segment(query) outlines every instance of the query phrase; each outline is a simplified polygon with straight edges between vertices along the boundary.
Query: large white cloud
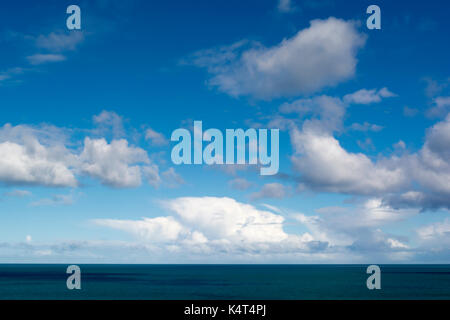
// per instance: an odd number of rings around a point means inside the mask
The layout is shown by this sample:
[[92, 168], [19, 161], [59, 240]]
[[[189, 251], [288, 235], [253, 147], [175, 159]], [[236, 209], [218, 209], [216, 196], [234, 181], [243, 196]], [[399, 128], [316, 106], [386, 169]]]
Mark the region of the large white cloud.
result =
[[[358, 51], [365, 43], [365, 36], [357, 31], [355, 23], [331, 17], [325, 20], [314, 20], [310, 22], [310, 27], [300, 31], [291, 38], [287, 39], [272, 47], [254, 46], [246, 50], [242, 50], [242, 45], [236, 46], [228, 50], [222, 49], [216, 53], [220, 58], [213, 59], [214, 55], [210, 50], [199, 52], [194, 55], [193, 63], [207, 68], [213, 75], [210, 84], [233, 96], [249, 95], [258, 98], [268, 99], [283, 96], [293, 96], [301, 94], [309, 94], [329, 86], [333, 86], [352, 77], [355, 73], [357, 62], [356, 56]], [[226, 59], [223, 52], [227, 53]]]
[[[147, 153], [144, 149], [129, 144], [126, 139], [113, 139], [109, 142], [104, 138], [93, 138], [87, 137], [81, 142], [73, 139], [73, 129], [70, 130], [47, 125], [34, 126], [24, 125], [13, 126], [6, 123], [0, 130], [0, 152], [2, 156], [0, 160], [0, 183], [10, 185], [21, 185], [25, 184], [55, 187], [75, 187], [79, 185], [78, 179], [82, 176], [87, 176], [98, 180], [105, 185], [118, 188], [133, 187], [140, 186], [143, 179], [153, 186], [158, 187], [162, 184], [172, 187], [184, 183], [182, 177], [175, 172], [173, 168], [169, 168], [160, 176], [159, 166], [151, 161]], [[104, 112], [93, 118], [96, 124], [106, 125], [112, 129], [113, 135], [124, 135], [121, 117], [112, 112]], [[88, 132], [96, 136], [111, 129], [97, 128], [93, 130], [81, 131], [76, 132]]]
[[284, 218], [269, 211], [259, 210], [248, 204], [240, 203], [233, 199], [225, 197], [224, 198], [208, 197], [186, 197], [176, 199], [165, 203], [166, 207], [177, 214], [184, 224], [201, 232], [209, 239], [236, 241], [261, 242], [278, 242], [287, 238], [287, 234], [283, 231], [282, 226]]
[[[300, 124], [298, 119], [284, 119], [290, 131], [291, 143], [295, 154], [291, 158], [294, 170], [300, 174], [301, 183], [300, 187], [320, 191], [381, 197], [388, 203], [395, 207], [418, 207], [435, 209], [441, 207], [450, 208], [450, 151], [450, 115], [427, 130], [425, 141], [421, 149], [413, 153], [407, 153], [404, 142], [397, 145], [403, 146], [402, 154], [394, 153], [392, 155], [373, 159], [362, 153], [348, 152], [334, 135], [338, 132], [343, 132], [343, 121], [348, 104], [353, 103], [350, 98], [343, 100], [326, 96], [317, 96], [307, 99], [300, 99], [281, 105], [280, 112], [285, 114], [294, 113], [298, 114], [303, 122]], [[357, 94], [359, 103], [368, 102], [374, 97], [363, 99]], [[304, 120], [305, 115], [312, 115], [308, 119]], [[372, 94], [377, 94], [377, 90], [371, 90]], [[386, 92], [379, 96], [387, 97]], [[351, 128], [356, 128], [354, 123]], [[365, 127], [370, 128], [368, 123]]]
[[129, 146], [127, 141], [123, 139], [119, 140], [114, 140], [109, 144], [103, 139], [95, 139], [85, 138], [84, 145], [84, 149], [79, 158], [81, 162], [81, 167], [82, 172], [99, 179], [104, 184], [115, 187], [135, 187], [141, 185], [141, 168], [138, 164], [140, 163], [149, 164], [149, 160], [146, 151], [140, 148]]
[[74, 175], [66, 163], [52, 154], [52, 150], [45, 147], [35, 140], [26, 145], [20, 145], [15, 143], [7, 142], [0, 143], [0, 175], [0, 181], [9, 184], [39, 184], [47, 186], [69, 186], [73, 187], [78, 185]]
[[397, 236], [383, 232], [381, 228], [385, 226], [403, 221], [415, 215], [419, 214], [419, 210], [405, 209], [397, 210], [383, 203], [381, 199], [374, 198], [354, 207], [327, 207], [316, 210], [319, 215], [313, 216], [307, 216], [303, 214], [295, 214], [294, 218], [301, 223], [307, 226], [312, 236], [316, 239], [328, 243], [330, 247], [342, 247], [360, 255], [370, 256], [370, 255], [388, 258], [394, 260], [402, 259], [406, 257], [410, 257], [409, 246], [407, 243], [408, 239], [403, 236]]
[[[162, 202], [174, 214], [165, 217], [145, 218], [138, 220], [104, 219], [94, 220], [96, 224], [107, 227], [122, 230], [136, 236], [141, 244], [165, 250], [169, 256], [171, 251], [188, 260], [195, 257], [203, 261], [221, 256], [227, 261], [231, 261], [237, 257], [251, 257], [255, 259], [278, 259], [276, 257], [293, 261], [337, 261], [334, 259], [345, 259], [339, 261], [366, 261], [371, 257], [381, 258], [385, 261], [398, 261], [413, 254], [407, 238], [383, 232], [381, 228], [387, 225], [401, 222], [419, 213], [419, 210], [404, 209], [396, 210], [382, 203], [381, 199], [371, 199], [357, 207], [330, 207], [317, 210], [317, 215], [310, 215], [288, 212], [266, 204], [266, 211], [230, 198], [200, 197], [183, 197]], [[296, 220], [305, 229], [287, 233], [283, 228], [288, 225], [292, 228]]]
[[164, 201], [163, 206], [174, 214], [165, 217], [145, 218], [138, 220], [100, 219], [94, 220], [95, 224], [125, 231], [136, 236], [146, 244], [163, 243], [167, 246], [183, 248], [189, 252], [193, 253], [199, 250], [203, 252], [222, 252], [226, 251], [233, 255], [243, 253], [265, 254], [271, 252], [283, 251], [306, 252], [310, 250], [309, 245], [313, 239], [308, 234], [296, 235], [287, 234], [283, 229], [284, 217], [271, 211], [258, 209], [251, 205], [239, 202], [233, 199], [225, 197], [221, 198], [211, 197], [183, 197]]
[[0, 182], [11, 185], [17, 185], [26, 184], [52, 186], [68, 186], [73, 187], [77, 185], [77, 181], [72, 171], [72, 167], [75, 162], [75, 158], [69, 154], [67, 149], [64, 146], [64, 134], [56, 128], [50, 127], [35, 128], [27, 126], [13, 126], [7, 124], [0, 128], [0, 173]]
[[362, 153], [352, 153], [347, 151], [342, 147], [337, 139], [330, 134], [318, 130], [309, 123], [305, 123], [301, 131], [295, 128], [291, 131], [291, 139], [296, 154], [291, 158], [295, 169], [300, 172], [303, 183], [307, 185], [313, 189], [332, 192], [356, 194], [380, 194], [401, 189], [405, 187], [409, 181], [405, 171], [401, 166], [394, 165], [392, 161], [382, 160], [375, 162]]

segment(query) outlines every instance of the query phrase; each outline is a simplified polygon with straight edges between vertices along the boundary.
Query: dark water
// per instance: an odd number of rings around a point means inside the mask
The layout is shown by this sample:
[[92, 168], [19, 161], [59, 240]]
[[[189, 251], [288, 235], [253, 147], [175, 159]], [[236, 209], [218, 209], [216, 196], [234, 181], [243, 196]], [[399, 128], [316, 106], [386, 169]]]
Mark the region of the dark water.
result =
[[366, 286], [366, 265], [81, 265], [82, 290], [68, 290], [66, 286], [66, 265], [0, 264], [0, 299], [450, 299], [450, 265], [381, 265], [381, 290], [368, 290]]

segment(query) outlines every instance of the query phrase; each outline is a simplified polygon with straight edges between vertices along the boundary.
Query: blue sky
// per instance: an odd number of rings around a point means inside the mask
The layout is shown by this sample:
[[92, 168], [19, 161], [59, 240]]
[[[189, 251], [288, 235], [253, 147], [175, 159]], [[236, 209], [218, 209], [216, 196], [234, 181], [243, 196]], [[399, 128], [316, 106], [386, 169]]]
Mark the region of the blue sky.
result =
[[[83, 23], [80, 32], [66, 29], [66, 9], [72, 2], [53, 1], [1, 3], [0, 13], [0, 262], [256, 263], [383, 263], [449, 263], [450, 205], [450, 80], [448, 6], [444, 1], [380, 1], [382, 30], [367, 30], [366, 25], [368, 1], [194, 1], [78, 1]], [[276, 176], [261, 176], [256, 166], [174, 165], [171, 160], [171, 133], [178, 128], [191, 128], [193, 120], [202, 120], [204, 128], [261, 128], [280, 129], [280, 170]]]

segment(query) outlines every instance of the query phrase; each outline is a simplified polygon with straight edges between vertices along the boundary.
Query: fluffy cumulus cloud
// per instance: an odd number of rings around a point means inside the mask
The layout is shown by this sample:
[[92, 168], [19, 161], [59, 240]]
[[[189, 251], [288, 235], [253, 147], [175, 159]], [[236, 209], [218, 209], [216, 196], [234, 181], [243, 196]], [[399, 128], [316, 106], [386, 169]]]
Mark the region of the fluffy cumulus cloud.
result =
[[332, 248], [343, 248], [356, 255], [369, 256], [391, 260], [391, 261], [400, 260], [413, 254], [408, 244], [409, 239], [403, 236], [397, 236], [383, 232], [381, 228], [396, 223], [403, 221], [413, 216], [418, 214], [418, 210], [405, 209], [401, 210], [396, 210], [386, 205], [379, 199], [373, 198], [355, 207], [350, 208], [338, 207], [329, 207], [317, 209], [317, 215], [309, 216], [299, 213], [294, 215], [294, 219], [308, 228], [313, 238], [320, 241], [325, 242]]
[[[446, 220], [421, 227], [415, 232], [416, 243], [411, 242], [412, 236], [398, 235], [383, 231], [384, 227], [393, 226], [419, 214], [418, 209], [396, 209], [386, 204], [380, 198], [371, 198], [355, 206], [319, 208], [314, 215], [288, 211], [265, 204], [263, 209], [225, 197], [183, 197], [163, 201], [162, 206], [168, 215], [135, 219], [96, 219], [91, 221], [99, 227], [112, 229], [130, 234], [135, 241], [65, 241], [54, 244], [42, 243], [38, 241], [18, 243], [0, 243], [0, 257], [7, 255], [27, 257], [34, 260], [52, 261], [77, 257], [80, 261], [99, 262], [106, 257], [108, 261], [127, 262], [134, 261], [143, 263], [156, 262], [231, 262], [279, 261], [290, 262], [345, 262], [366, 263], [375, 259], [380, 262], [423, 261], [437, 261], [448, 252], [449, 234], [449, 224]], [[424, 252], [429, 255], [425, 260], [421, 260]]]
[[209, 82], [220, 90], [234, 96], [249, 95], [257, 98], [268, 99], [283, 96], [293, 96], [301, 94], [309, 94], [329, 86], [334, 86], [341, 82], [349, 79], [354, 75], [357, 63], [356, 53], [365, 44], [365, 36], [357, 31], [355, 23], [331, 17], [325, 20], [313, 20], [308, 28], [300, 31], [291, 38], [284, 40], [274, 47], [264, 47], [260, 45], [253, 45], [249, 48], [240, 44], [227, 49], [221, 48], [214, 56], [214, 51], [208, 50], [194, 54], [191, 63], [204, 67], [213, 75]]
[[[303, 121], [302, 126], [290, 125], [290, 133], [294, 154], [291, 158], [295, 170], [301, 174], [301, 188], [309, 188], [314, 190], [341, 193], [382, 197], [386, 202], [395, 207], [418, 207], [435, 209], [441, 207], [450, 208], [450, 155], [448, 151], [450, 147], [450, 115], [430, 128], [426, 134], [425, 142], [421, 149], [416, 153], [378, 157], [375, 161], [362, 153], [355, 153], [345, 150], [334, 135], [335, 129], [342, 125], [343, 112], [331, 122], [326, 116], [322, 116], [319, 111], [319, 116]], [[313, 98], [308, 100], [301, 100], [282, 106], [280, 110], [286, 112], [303, 112], [310, 101], [315, 101], [319, 98]], [[317, 104], [316, 110], [320, 110], [324, 102]], [[359, 128], [371, 128], [369, 124]], [[344, 111], [342, 105], [340, 110]]]
[[54, 128], [48, 128], [38, 129], [27, 126], [13, 126], [7, 124], [0, 128], [0, 163], [0, 181], [5, 184], [10, 185], [42, 185], [55, 187], [66, 186], [73, 187], [77, 185], [77, 181], [71, 167], [75, 162], [75, 158], [70, 155], [62, 142], [57, 140], [53, 143], [49, 143], [49, 136], [53, 133], [57, 136], [59, 131]]
[[129, 146], [127, 141], [123, 139], [119, 140], [113, 140], [110, 144], [104, 139], [98, 139], [92, 140], [89, 138], [85, 138], [84, 145], [84, 149], [79, 158], [81, 162], [81, 168], [82, 172], [99, 179], [104, 184], [115, 187], [135, 187], [141, 185], [141, 167], [135, 164], [141, 163], [148, 164], [149, 160], [146, 151], [140, 148]]
[[162, 204], [172, 215], [164, 217], [150, 218], [144, 218], [140, 220], [100, 219], [93, 221], [98, 225], [125, 231], [137, 237], [145, 244], [161, 244], [166, 249], [179, 250], [189, 255], [226, 255], [228, 259], [234, 256], [263, 256], [267, 254], [284, 254], [288, 252], [305, 254], [312, 251], [317, 244], [308, 233], [296, 235], [286, 233], [283, 229], [284, 217], [269, 210], [261, 210], [251, 205], [239, 202], [231, 198], [201, 197], [184, 197], [166, 201]]
[[96, 126], [96, 128], [92, 130], [95, 134], [100, 135], [105, 135], [111, 133], [113, 137], [118, 138], [125, 136], [125, 130], [123, 122], [123, 118], [116, 113], [112, 111], [103, 110], [100, 114], [93, 116], [93, 121]]
[[279, 109], [280, 113], [285, 114], [289, 114], [294, 113], [303, 119], [307, 116], [310, 116], [309, 122], [314, 123], [314, 126], [319, 127], [327, 131], [338, 131], [342, 129], [343, 118], [345, 114], [346, 106], [339, 98], [324, 95], [311, 98], [303, 99], [298, 99], [292, 102], [282, 104]]
[[378, 194], [398, 190], [405, 186], [408, 181], [405, 170], [400, 166], [395, 166], [395, 161], [384, 159], [374, 162], [364, 154], [360, 153], [352, 153], [347, 151], [342, 147], [337, 139], [327, 132], [322, 132], [309, 123], [305, 123], [301, 131], [295, 128], [291, 131], [291, 136], [292, 142], [295, 152], [294, 156], [291, 158], [295, 169], [300, 172], [303, 183], [315, 190], [343, 193], [358, 194]]
[[[420, 210], [412, 209], [394, 209], [378, 198], [372, 198], [354, 207], [327, 207], [316, 210], [316, 215], [307, 215], [295, 212], [287, 213], [270, 205], [263, 205], [267, 209], [262, 210], [248, 204], [242, 203], [230, 198], [198, 197], [186, 197], [164, 201], [164, 207], [172, 214], [164, 217], [144, 218], [139, 220], [99, 219], [93, 221], [98, 225], [127, 232], [136, 237], [142, 245], [151, 246], [167, 252], [179, 252], [185, 260], [196, 256], [199, 261], [221, 257], [230, 262], [237, 257], [249, 259], [265, 259], [269, 257], [286, 261], [324, 261], [366, 261], [375, 258], [385, 261], [405, 261], [424, 250], [423, 246], [414, 247], [408, 237], [382, 232], [383, 227], [402, 222], [418, 214]], [[448, 221], [416, 231], [418, 235], [425, 240], [447, 237]], [[291, 226], [298, 225], [304, 230], [294, 230], [288, 233], [283, 229], [287, 224]]]
[[276, 242], [286, 239], [287, 235], [282, 228], [283, 217], [274, 214], [268, 211], [259, 210], [250, 205], [237, 202], [233, 199], [229, 198], [201, 197], [203, 198], [186, 197], [166, 202], [165, 206], [170, 210], [176, 213], [181, 220], [191, 228], [195, 228], [202, 233], [209, 239], [235, 241], [264, 242]]
[[[279, 108], [279, 112], [282, 114], [295, 114], [302, 119], [307, 119], [309, 128], [313, 126], [317, 129], [319, 128], [323, 131], [330, 132], [341, 131], [343, 128], [344, 117], [348, 108], [355, 102], [350, 99], [342, 99], [338, 97], [333, 97], [325, 95], [321, 95], [308, 98], [302, 98], [289, 102], [283, 103]], [[376, 132], [384, 129], [381, 126], [364, 122], [363, 124], [355, 123], [350, 126], [350, 129], [358, 131], [372, 131]], [[285, 127], [280, 119], [273, 119], [270, 124], [280, 127]], [[380, 99], [388, 97], [390, 96], [384, 93], [383, 97], [379, 96]], [[370, 90], [363, 89], [364, 91], [375, 92], [377, 91], [375, 89]], [[383, 89], [378, 91], [379, 92], [383, 90], [389, 92], [388, 88]], [[289, 124], [287, 127], [292, 128]]]
[[158, 217], [156, 218], [144, 218], [141, 220], [124, 220], [104, 219], [94, 220], [94, 223], [103, 226], [132, 233], [140, 239], [144, 239], [145, 241], [160, 242], [176, 241], [182, 234], [188, 231], [177, 221], [172, 217]]
[[[418, 153], [405, 157], [404, 163], [409, 169], [409, 173], [412, 178], [421, 188], [405, 192], [397, 201], [401, 204], [434, 208], [445, 207], [450, 208], [450, 113], [443, 121], [439, 122], [430, 128], [427, 133], [425, 143]], [[395, 202], [395, 198], [390, 200]]]
[[15, 143], [7, 142], [0, 143], [0, 154], [2, 154], [0, 161], [0, 181], [9, 184], [42, 184], [48, 186], [76, 186], [77, 182], [73, 174], [66, 164], [53, 154], [53, 150], [41, 145], [38, 141], [34, 140], [25, 145], [20, 145]]
[[[108, 186], [118, 188], [136, 187], [141, 185], [144, 180], [154, 187], [158, 187], [162, 184], [170, 187], [174, 187], [184, 183], [182, 177], [172, 168], [168, 168], [160, 175], [159, 166], [151, 161], [146, 150], [129, 144], [128, 140], [113, 138], [109, 141], [104, 138], [85, 137], [81, 142], [73, 139], [75, 129], [70, 130], [47, 125], [34, 126], [24, 125], [13, 126], [6, 123], [0, 130], [0, 152], [2, 156], [0, 160], [0, 183], [11, 186], [18, 185], [35, 185], [53, 187], [75, 187], [79, 185], [79, 177], [86, 176], [95, 179]], [[122, 118], [113, 112], [104, 111], [92, 119], [97, 127], [91, 130], [80, 130], [76, 132], [87, 132], [95, 136], [112, 132], [112, 136], [125, 135]]]

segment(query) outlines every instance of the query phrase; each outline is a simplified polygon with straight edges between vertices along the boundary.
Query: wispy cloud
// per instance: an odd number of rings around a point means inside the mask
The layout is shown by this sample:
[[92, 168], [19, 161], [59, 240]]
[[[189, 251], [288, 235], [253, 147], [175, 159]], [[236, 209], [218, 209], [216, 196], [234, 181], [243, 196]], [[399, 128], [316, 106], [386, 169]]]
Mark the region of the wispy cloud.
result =
[[36, 45], [38, 48], [45, 49], [52, 52], [57, 52], [75, 50], [78, 45], [84, 41], [84, 33], [81, 31], [71, 31], [66, 33], [60, 32], [57, 33], [53, 32], [47, 35], [41, 35], [36, 38]]
[[55, 62], [60, 62], [66, 60], [66, 57], [60, 54], [34, 54], [36, 55], [28, 56], [27, 59], [32, 65], [38, 65]]
[[[216, 87], [220, 90], [233, 96], [249, 96], [261, 99], [268, 99], [306, 94], [310, 94], [324, 88], [336, 85], [353, 77], [357, 64], [356, 55], [360, 48], [364, 46], [366, 37], [357, 30], [354, 22], [333, 18], [329, 18], [325, 20], [313, 20], [308, 28], [301, 30], [294, 36], [281, 42], [277, 45], [268, 48], [258, 45], [245, 50], [243, 45], [236, 46], [229, 50], [220, 50], [215, 54], [210, 50], [195, 53], [191, 58], [191, 63], [206, 68], [213, 75], [208, 84]], [[224, 60], [224, 52], [228, 54]], [[219, 59], [213, 59], [216, 55]]]

